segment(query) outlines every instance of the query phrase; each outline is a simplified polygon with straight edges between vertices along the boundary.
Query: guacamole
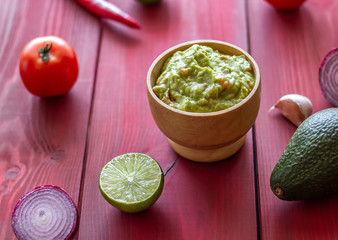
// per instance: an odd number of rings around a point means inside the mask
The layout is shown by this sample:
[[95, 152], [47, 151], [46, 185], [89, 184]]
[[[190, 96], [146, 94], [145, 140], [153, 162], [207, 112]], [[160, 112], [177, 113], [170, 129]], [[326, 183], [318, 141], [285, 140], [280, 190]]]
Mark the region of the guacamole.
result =
[[223, 54], [218, 51], [206, 46], [196, 44], [183, 51], [178, 51], [168, 58], [164, 64], [162, 71], [153, 88], [154, 93], [164, 102], [173, 107], [184, 111], [193, 112], [212, 112], [222, 110], [230, 107], [238, 103], [248, 95], [255, 85], [255, 81], [250, 63], [243, 55], [227, 55]]

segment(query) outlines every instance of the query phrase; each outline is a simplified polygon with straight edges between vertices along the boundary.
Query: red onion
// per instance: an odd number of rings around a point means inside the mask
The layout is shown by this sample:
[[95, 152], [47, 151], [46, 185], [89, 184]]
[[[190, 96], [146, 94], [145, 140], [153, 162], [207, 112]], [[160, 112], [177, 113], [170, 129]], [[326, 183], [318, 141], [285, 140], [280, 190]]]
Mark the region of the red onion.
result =
[[323, 60], [319, 70], [319, 80], [321, 89], [325, 97], [330, 103], [336, 107], [338, 107], [338, 48], [335, 48], [328, 53]]
[[47, 240], [48, 239], [67, 239], [71, 236], [75, 229], [77, 224], [77, 209], [73, 201], [65, 191], [59, 187], [50, 185], [44, 185], [36, 188], [25, 194], [17, 203], [12, 213], [12, 227], [16, 237], [20, 240], [25, 240], [32, 239], [36, 240], [41, 239]]

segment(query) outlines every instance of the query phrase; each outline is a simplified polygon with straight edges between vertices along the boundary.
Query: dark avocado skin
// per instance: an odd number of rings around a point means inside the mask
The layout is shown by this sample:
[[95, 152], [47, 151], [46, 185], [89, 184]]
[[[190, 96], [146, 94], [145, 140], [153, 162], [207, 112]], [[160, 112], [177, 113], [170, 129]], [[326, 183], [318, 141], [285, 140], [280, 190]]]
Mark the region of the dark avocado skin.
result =
[[[323, 197], [338, 193], [338, 108], [330, 108], [318, 112], [307, 118], [297, 129], [292, 137], [280, 159], [274, 168], [271, 175], [270, 182], [271, 188], [275, 195], [281, 199], [290, 201], [297, 200], [304, 200]], [[283, 196], [278, 196], [274, 190], [279, 187], [284, 192]]]

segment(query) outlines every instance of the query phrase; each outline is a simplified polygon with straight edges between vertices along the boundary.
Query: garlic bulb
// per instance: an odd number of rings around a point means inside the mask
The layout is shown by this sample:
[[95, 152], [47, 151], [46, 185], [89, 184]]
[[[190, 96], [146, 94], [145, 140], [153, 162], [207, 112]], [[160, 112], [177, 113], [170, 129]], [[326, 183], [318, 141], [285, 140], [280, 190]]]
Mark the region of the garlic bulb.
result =
[[270, 111], [276, 108], [280, 111], [282, 115], [288, 119], [291, 122], [298, 127], [304, 120], [312, 114], [312, 104], [310, 100], [306, 97], [302, 95], [296, 94], [287, 94], [280, 98], [278, 102], [273, 106], [271, 107], [269, 111]]

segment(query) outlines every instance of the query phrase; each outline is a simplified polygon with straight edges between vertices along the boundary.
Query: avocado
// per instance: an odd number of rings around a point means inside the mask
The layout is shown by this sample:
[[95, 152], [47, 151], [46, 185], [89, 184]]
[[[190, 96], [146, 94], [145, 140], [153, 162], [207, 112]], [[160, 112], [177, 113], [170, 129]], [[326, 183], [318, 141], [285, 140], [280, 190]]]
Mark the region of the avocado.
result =
[[290, 201], [297, 200], [304, 200], [323, 197], [338, 193], [338, 108], [329, 108], [320, 111], [307, 118], [297, 129], [292, 137], [278, 162], [272, 172], [270, 179], [270, 185], [271, 189], [276, 196], [281, 199]]

